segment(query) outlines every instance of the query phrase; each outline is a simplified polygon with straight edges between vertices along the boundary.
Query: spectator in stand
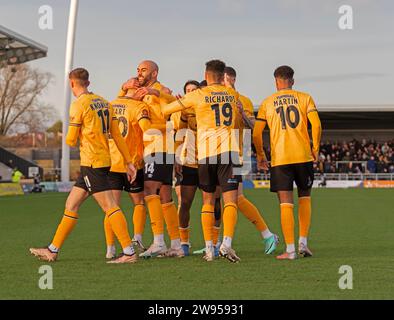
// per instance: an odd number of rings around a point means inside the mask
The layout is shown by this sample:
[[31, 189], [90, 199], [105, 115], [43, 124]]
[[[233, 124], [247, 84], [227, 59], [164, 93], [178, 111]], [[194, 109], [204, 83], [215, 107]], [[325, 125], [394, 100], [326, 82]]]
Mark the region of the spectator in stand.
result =
[[[363, 139], [360, 141], [355, 140], [338, 142], [322, 142], [320, 146], [320, 153], [318, 162], [314, 167], [314, 171], [317, 173], [367, 173], [393, 173], [394, 167], [394, 140], [392, 140], [381, 143], [371, 140]], [[352, 164], [348, 163], [338, 163], [338, 161], [352, 162]], [[267, 154], [269, 154], [269, 150], [266, 150]]]
[[377, 166], [374, 156], [371, 156], [367, 163], [367, 171], [370, 173], [376, 173], [377, 171]]

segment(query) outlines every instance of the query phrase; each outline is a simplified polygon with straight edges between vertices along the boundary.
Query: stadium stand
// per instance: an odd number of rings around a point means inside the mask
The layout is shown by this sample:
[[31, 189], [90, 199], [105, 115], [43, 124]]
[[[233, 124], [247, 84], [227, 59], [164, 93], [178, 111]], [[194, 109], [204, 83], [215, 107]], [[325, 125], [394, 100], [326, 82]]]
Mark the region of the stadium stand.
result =
[[[321, 179], [321, 175], [328, 180], [394, 180], [394, 105], [321, 105], [318, 110], [322, 122], [323, 132], [319, 162], [315, 166], [316, 179]], [[269, 174], [257, 173], [256, 157], [252, 153], [252, 170], [249, 179], [254, 180], [269, 180]], [[269, 132], [264, 132], [264, 141], [266, 153], [269, 156]]]
[[16, 167], [22, 172], [25, 177], [29, 177], [29, 168], [38, 168], [38, 169], [40, 176], [43, 176], [43, 169], [32, 162], [22, 158], [11, 152], [1, 147], [0, 148], [0, 163], [2, 163], [10, 168], [12, 168]]
[[12, 169], [10, 168], [6, 165], [2, 163], [0, 163], [0, 182], [7, 182], [11, 181]]

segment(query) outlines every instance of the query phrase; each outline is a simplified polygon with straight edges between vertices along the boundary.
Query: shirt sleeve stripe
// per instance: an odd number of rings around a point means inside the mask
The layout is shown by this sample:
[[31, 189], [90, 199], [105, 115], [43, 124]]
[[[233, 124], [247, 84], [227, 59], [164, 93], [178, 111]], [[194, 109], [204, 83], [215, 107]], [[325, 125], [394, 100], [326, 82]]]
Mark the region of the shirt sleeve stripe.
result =
[[312, 112], [317, 112], [317, 109], [312, 109], [308, 111], [307, 114], [308, 114]]
[[136, 121], [139, 121], [143, 119], [147, 119], [149, 120], [151, 119], [147, 116], [143, 116]]
[[69, 126], [81, 127], [82, 124], [74, 123], [70, 123]]
[[267, 122], [267, 120], [265, 119], [256, 117], [255, 119], [258, 121], [262, 121]]

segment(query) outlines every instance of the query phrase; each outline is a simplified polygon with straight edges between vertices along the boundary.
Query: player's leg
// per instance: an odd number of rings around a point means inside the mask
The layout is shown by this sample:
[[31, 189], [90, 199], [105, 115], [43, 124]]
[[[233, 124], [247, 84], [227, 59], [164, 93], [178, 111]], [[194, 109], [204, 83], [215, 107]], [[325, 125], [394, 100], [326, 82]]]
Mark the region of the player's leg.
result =
[[215, 253], [213, 243], [213, 227], [215, 219], [214, 216], [215, 198], [215, 194], [217, 182], [217, 165], [204, 162], [199, 165], [198, 170], [200, 187], [202, 191], [202, 196], [203, 204], [201, 212], [201, 220], [205, 245], [205, 254], [203, 258], [207, 261], [213, 261], [215, 258]]
[[220, 186], [217, 186], [215, 193], [215, 199], [214, 216], [215, 220], [213, 228], [213, 241], [215, 248], [219, 248], [221, 243], [220, 243], [219, 239], [221, 227], [222, 217], [222, 213], [221, 190]]
[[227, 191], [222, 185], [223, 192], [222, 196], [223, 196], [224, 207], [223, 212], [223, 241], [220, 247], [219, 254], [232, 262], [236, 262], [240, 261], [240, 259], [232, 248], [232, 241], [234, 237], [235, 229], [237, 222], [237, 201], [238, 195], [237, 186], [235, 189]]
[[130, 182], [126, 189], [134, 205], [133, 214], [133, 228], [134, 226], [133, 244], [141, 251], [147, 251], [142, 241], [142, 237], [145, 227], [147, 214], [146, 209], [144, 202], [144, 173], [143, 169], [137, 170], [137, 176], [134, 182], [130, 186]]
[[238, 262], [240, 259], [232, 248], [232, 241], [234, 236], [235, 228], [237, 221], [237, 215], [238, 207], [237, 205], [238, 195], [239, 177], [233, 175], [233, 166], [230, 162], [226, 164], [222, 157], [219, 161], [217, 173], [218, 181], [222, 190], [222, 195], [224, 204], [223, 215], [223, 240], [219, 251], [220, 255], [232, 262]]
[[201, 220], [205, 245], [205, 254], [203, 258], [207, 261], [212, 261], [216, 257], [215, 253], [213, 241], [214, 212], [215, 196], [214, 194], [215, 186], [208, 187], [204, 186], [202, 189], [202, 196], [203, 204], [201, 214]]
[[277, 257], [279, 259], [289, 259], [291, 260], [295, 258], [295, 245], [294, 224], [295, 226], [294, 217], [294, 208], [293, 191], [278, 191], [277, 193], [280, 204], [281, 221], [282, 231], [286, 245], [286, 251], [284, 254]]
[[78, 211], [80, 206], [85, 200], [89, 195], [89, 190], [84, 179], [84, 174], [85, 168], [81, 166], [81, 173], [79, 176], [66, 201], [64, 213], [63, 217], [58, 227], [54, 237], [49, 247], [43, 248], [31, 248], [30, 252], [41, 260], [50, 261], [54, 261], [57, 259], [57, 255], [60, 248], [77, 223], [78, 217]]
[[307, 242], [309, 231], [311, 220], [311, 189], [305, 190], [298, 189], [298, 207], [299, 229], [299, 244], [298, 251], [301, 256], [306, 257], [312, 257], [312, 252], [308, 247]]
[[278, 244], [279, 240], [277, 235], [272, 233], [271, 232], [268, 227], [260, 212], [256, 206], [244, 196], [242, 180], [239, 185], [238, 192], [238, 199], [237, 201], [238, 207], [241, 212], [256, 228], [260, 233], [264, 241], [265, 247], [265, 253], [270, 254], [274, 252]]
[[313, 162], [299, 164], [297, 164], [296, 167], [295, 181], [297, 185], [298, 189], [298, 203], [299, 231], [299, 244], [298, 251], [301, 256], [306, 257], [311, 257], [313, 252], [308, 248], [307, 241], [311, 220], [311, 190], [313, 183], [314, 178], [313, 167]]
[[181, 247], [181, 243], [179, 227], [179, 219], [177, 209], [173, 200], [172, 195], [172, 181], [166, 181], [166, 183], [162, 185], [160, 192], [160, 196], [161, 200], [164, 219], [167, 227], [167, 231], [169, 235], [171, 241], [171, 245], [170, 249], [166, 252], [166, 256], [171, 257], [184, 257], [184, 253]]
[[190, 212], [197, 188], [197, 185], [193, 186], [194, 185], [180, 185], [181, 193], [181, 203], [179, 213], [179, 228], [181, 240], [181, 245], [185, 255], [188, 256], [190, 247]]
[[[124, 178], [122, 173], [116, 172], [111, 172], [111, 170], [108, 174], [107, 180], [116, 204], [118, 206], [120, 206], [121, 198], [121, 194], [124, 189]], [[105, 215], [104, 222], [104, 229], [107, 248], [106, 255], [106, 259], [113, 259], [116, 255], [115, 239], [116, 237], [114, 231], [113, 231], [107, 215]]]
[[110, 261], [109, 263], [131, 263], [136, 262], [137, 256], [133, 248], [131, 238], [128, 229], [126, 218], [118, 204], [116, 202], [110, 190], [94, 192], [93, 196], [96, 201], [105, 213], [108, 218], [111, 227], [116, 237], [121, 245], [123, 251], [123, 255], [116, 259]]
[[51, 261], [56, 261], [58, 253], [67, 237], [72, 231], [77, 223], [78, 217], [78, 211], [80, 206], [86, 199], [89, 195], [86, 187], [81, 177], [77, 182], [76, 185], [78, 185], [78, 183], [83, 184], [84, 188], [78, 186], [74, 186], [71, 191], [66, 201], [63, 217], [57, 229], [54, 237], [51, 243], [48, 247], [42, 248], [31, 248], [30, 252], [41, 260], [52, 262]]
[[108, 262], [109, 263], [133, 263], [137, 261], [137, 257], [134, 251], [128, 229], [126, 219], [122, 211], [112, 195], [111, 188], [108, 177], [109, 175], [109, 168], [90, 168], [90, 167], [85, 170], [84, 179], [88, 187], [90, 192], [96, 201], [105, 213], [118, 241], [119, 241], [123, 250], [123, 255]]
[[179, 180], [180, 190], [180, 199], [177, 200], [180, 201], [179, 216], [179, 228], [181, 240], [181, 246], [186, 257], [190, 254], [190, 212], [197, 188], [199, 184], [198, 172], [197, 168], [186, 166], [182, 166], [182, 176]]
[[[112, 229], [111, 224], [107, 215], [105, 215], [104, 222], [104, 229], [107, 248], [106, 257], [108, 259], [113, 259], [116, 255], [115, 238], [115, 234], [113, 230]], [[116, 204], [118, 206], [120, 206], [121, 192], [123, 191], [119, 190], [111, 190], [113, 196]]]
[[132, 217], [133, 219], [133, 232], [134, 230], [133, 239], [133, 244], [139, 248], [140, 250], [145, 251], [146, 249], [144, 245], [142, 240], [143, 234], [145, 228], [147, 213], [146, 208], [144, 202], [144, 192], [137, 193], [128, 193], [134, 205]]
[[177, 198], [177, 208], [178, 212], [179, 212], [181, 204], [181, 186], [180, 184], [176, 184], [175, 187], [175, 191]]
[[146, 180], [146, 175], [145, 173], [144, 190], [144, 199], [149, 213], [151, 226], [153, 235], [153, 242], [148, 249], [144, 252], [140, 254], [140, 257], [147, 258], [155, 257], [158, 255], [164, 254], [167, 250], [167, 248], [164, 239], [164, 219], [162, 206], [160, 198], [160, 189], [163, 182], [151, 180]]
[[286, 251], [277, 257], [277, 259], [283, 260], [285, 259], [292, 260], [296, 259], [294, 235], [294, 205], [293, 194], [294, 172], [294, 167], [291, 165], [282, 165], [282, 166], [271, 167], [271, 192], [276, 192], [279, 200], [282, 231], [286, 245]]
[[[221, 242], [219, 241], [219, 237], [221, 228], [222, 214], [221, 192], [221, 187], [217, 185], [214, 194], [214, 216], [212, 230], [212, 241], [213, 241], [215, 257], [219, 256], [219, 249]], [[199, 255], [207, 253], [206, 252], [206, 247], [201, 248], [201, 249], [193, 251], [194, 256], [195, 255]]]
[[163, 152], [156, 154], [152, 154], [144, 158], [145, 165], [144, 174], [144, 199], [149, 213], [153, 237], [153, 242], [147, 250], [139, 255], [140, 257], [147, 258], [155, 257], [166, 253], [167, 249], [164, 239], [164, 218], [160, 195], [160, 190], [164, 180], [163, 178], [166, 174], [165, 160]]

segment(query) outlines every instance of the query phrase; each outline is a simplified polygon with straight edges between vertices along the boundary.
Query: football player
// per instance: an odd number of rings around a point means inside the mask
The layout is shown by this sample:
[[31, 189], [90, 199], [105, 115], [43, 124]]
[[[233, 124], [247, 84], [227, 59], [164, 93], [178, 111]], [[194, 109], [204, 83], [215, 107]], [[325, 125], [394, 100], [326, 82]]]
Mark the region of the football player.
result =
[[[181, 245], [184, 252], [185, 256], [189, 256], [190, 242], [190, 210], [199, 184], [196, 140], [197, 134], [196, 118], [194, 110], [190, 109], [188, 113], [180, 111], [172, 114], [171, 117], [176, 133], [176, 151], [180, 147], [179, 161], [175, 162], [176, 187], [176, 191], [178, 199], [179, 213], [179, 226], [181, 241]], [[185, 83], [184, 88], [184, 93], [187, 94], [196, 90], [199, 88], [199, 82], [191, 80]], [[183, 131], [179, 130], [186, 129]]]
[[[120, 206], [122, 191], [126, 191], [129, 195], [134, 205], [133, 217], [134, 235], [132, 240], [134, 245], [141, 251], [145, 250], [142, 240], [142, 235], [145, 227], [146, 217], [146, 209], [144, 203], [144, 174], [143, 169], [144, 165], [143, 160], [143, 132], [147, 131], [151, 126], [149, 106], [141, 101], [141, 96], [136, 95], [135, 90], [130, 88], [124, 97], [119, 97], [111, 102], [115, 114], [119, 121], [119, 129], [132, 155], [134, 165], [137, 171], [136, 179], [132, 184], [128, 181], [124, 163], [125, 161], [114, 141], [110, 138], [111, 165], [110, 172], [108, 177], [112, 192], [116, 202]], [[104, 219], [104, 227], [107, 246], [107, 251], [106, 258], [111, 260], [115, 255], [115, 239], [113, 231], [107, 217]]]
[[[279, 242], [277, 234], [272, 234], [257, 207], [244, 196], [242, 183], [240, 182], [238, 192], [238, 207], [241, 212], [256, 228], [262, 236], [265, 247], [265, 253], [270, 254], [274, 252]], [[239, 120], [238, 127], [240, 130], [239, 134], [240, 140], [240, 151], [242, 156], [243, 142], [243, 129], [248, 128], [253, 129], [254, 121], [254, 109], [251, 100], [247, 97], [239, 94], [239, 99], [241, 102], [242, 107], [239, 111], [241, 116]], [[229, 66], [226, 66], [224, 76], [224, 86], [235, 89], [236, 77], [236, 73], [235, 69]]]
[[224, 202], [223, 222], [224, 228], [224, 238], [219, 251], [222, 256], [233, 262], [241, 261], [232, 248], [232, 241], [237, 218], [237, 204], [239, 177], [235, 176], [233, 171], [234, 165], [239, 159], [239, 155], [231, 139], [231, 130], [235, 128], [235, 122], [237, 115], [238, 92], [222, 85], [225, 65], [221, 60], [213, 60], [206, 63], [205, 78], [207, 82], [207, 87], [190, 92], [180, 99], [162, 108], [163, 115], [169, 115], [178, 111], [183, 111], [193, 108], [196, 114], [197, 128], [197, 141], [199, 182], [203, 193], [203, 205], [201, 217], [206, 248], [205, 261], [213, 261], [215, 257], [212, 235], [212, 230], [214, 222], [214, 211], [216, 186], [220, 184]]
[[89, 195], [92, 195], [104, 212], [115, 235], [118, 239], [123, 249], [123, 255], [108, 262], [109, 263], [133, 263], [137, 261], [137, 256], [132, 245], [132, 240], [129, 234], [125, 217], [122, 211], [116, 202], [111, 192], [111, 188], [108, 181], [108, 175], [111, 164], [109, 144], [109, 136], [110, 134], [120, 152], [125, 160], [125, 169], [131, 183], [135, 180], [136, 172], [133, 161], [126, 144], [119, 130], [118, 120], [113, 111], [111, 104], [101, 97], [88, 91], [89, 83], [89, 74], [87, 70], [82, 68], [76, 68], [69, 73], [69, 81], [73, 94], [77, 99], [70, 105], [70, 123], [66, 139], [67, 145], [74, 146], [80, 141], [81, 172], [67, 199], [63, 217], [49, 246], [45, 248], [31, 248], [30, 252], [41, 260], [50, 261], [55, 261], [64, 242], [75, 226], [78, 220], [78, 212], [79, 208]]
[[[169, 89], [160, 84], [158, 77], [159, 67], [154, 61], [146, 60], [139, 64], [137, 70], [138, 75], [137, 79], [132, 78], [123, 85], [119, 96], [124, 95], [126, 90], [131, 89], [136, 89], [136, 94], [141, 95], [144, 101], [150, 108], [151, 128], [144, 133], [144, 185], [145, 201], [149, 212], [154, 239], [152, 245], [144, 252], [139, 255], [142, 257], [147, 258], [164, 255], [172, 257], [183, 257], [184, 255], [181, 247], [177, 209], [172, 198], [172, 185], [174, 152], [169, 144], [173, 143], [167, 136], [167, 119], [161, 114], [161, 106], [169, 103], [175, 100]], [[164, 220], [165, 220], [171, 241], [171, 247], [168, 251], [164, 239]]]
[[[318, 157], [321, 135], [321, 125], [316, 106], [312, 98], [309, 94], [293, 90], [294, 80], [294, 70], [288, 66], [281, 66], [276, 69], [274, 74], [277, 92], [263, 101], [258, 112], [254, 129], [253, 138], [257, 153], [258, 166], [259, 170], [268, 170], [268, 163], [263, 148], [263, 131], [267, 124], [270, 129], [271, 155], [271, 191], [277, 193], [280, 204], [282, 230], [286, 244], [286, 252], [276, 258], [282, 260], [286, 259], [294, 260], [296, 256], [294, 229], [294, 217], [293, 182], [297, 184], [298, 192], [299, 242], [298, 251], [301, 256], [308, 257], [313, 255], [307, 244], [307, 240], [311, 218], [311, 190], [314, 178], [313, 163]], [[312, 131], [312, 148], [308, 131], [308, 121], [310, 122]]]

